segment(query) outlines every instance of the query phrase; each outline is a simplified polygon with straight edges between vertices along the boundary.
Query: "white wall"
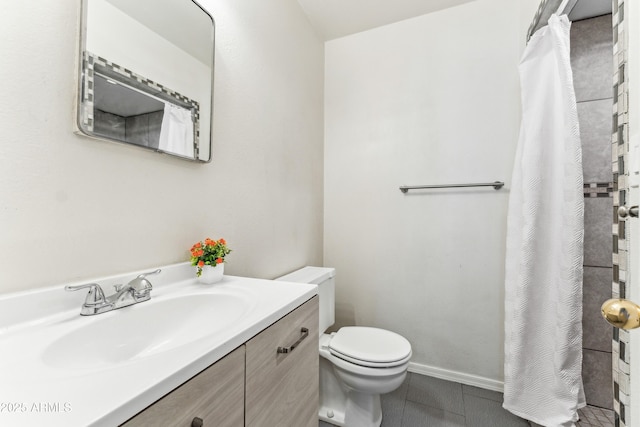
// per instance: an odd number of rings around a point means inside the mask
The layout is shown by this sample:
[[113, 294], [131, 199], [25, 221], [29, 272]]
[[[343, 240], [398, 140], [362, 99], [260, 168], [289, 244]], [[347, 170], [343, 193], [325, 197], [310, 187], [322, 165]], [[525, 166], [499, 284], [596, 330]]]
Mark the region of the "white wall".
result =
[[[325, 43], [325, 265], [337, 267], [337, 323], [384, 327], [401, 333], [412, 342], [414, 370], [498, 389], [503, 378], [503, 293], [506, 214], [514, 152], [517, 143], [520, 111], [518, 65], [526, 30], [538, 2], [503, 0], [480, 0]], [[505, 189], [442, 190], [400, 193], [399, 185], [480, 182], [489, 182], [503, 179], [507, 184]]]
[[234, 251], [228, 258], [227, 271], [232, 274], [271, 278], [306, 264], [322, 264], [322, 232], [323, 46], [309, 26], [296, 1], [201, 0], [217, 21], [217, 37], [212, 164], [195, 164], [133, 147], [91, 140], [71, 133], [74, 119], [76, 33], [78, 25], [79, 0], [49, 2], [12, 2], [0, 16], [0, 44], [3, 60], [0, 69], [0, 123], [2, 130], [0, 153], [0, 293], [68, 282], [188, 260], [188, 250], [197, 239], [225, 237]]

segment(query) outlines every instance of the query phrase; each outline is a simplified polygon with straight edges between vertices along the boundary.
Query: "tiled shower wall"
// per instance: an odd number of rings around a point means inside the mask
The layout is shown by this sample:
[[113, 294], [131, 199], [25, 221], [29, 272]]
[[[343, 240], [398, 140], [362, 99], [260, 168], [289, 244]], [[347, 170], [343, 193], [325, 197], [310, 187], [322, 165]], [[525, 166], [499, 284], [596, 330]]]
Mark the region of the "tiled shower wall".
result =
[[585, 198], [584, 274], [583, 297], [583, 380], [588, 404], [613, 410], [612, 364], [612, 328], [600, 317], [600, 305], [611, 296], [611, 285], [613, 276], [611, 231], [613, 204], [613, 175], [611, 169], [611, 133], [612, 123], [611, 114], [613, 102], [611, 82], [613, 55], [612, 16], [604, 16], [573, 22], [571, 30], [571, 58], [582, 140]]

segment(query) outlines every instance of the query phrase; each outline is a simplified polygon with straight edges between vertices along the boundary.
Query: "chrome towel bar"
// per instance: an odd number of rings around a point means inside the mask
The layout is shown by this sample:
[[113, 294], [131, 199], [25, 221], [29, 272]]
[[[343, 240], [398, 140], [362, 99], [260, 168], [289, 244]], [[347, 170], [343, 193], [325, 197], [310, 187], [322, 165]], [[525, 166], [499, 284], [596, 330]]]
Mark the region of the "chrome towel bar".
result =
[[432, 185], [410, 186], [403, 186], [399, 187], [401, 192], [406, 193], [410, 190], [421, 189], [447, 188], [475, 187], [483, 187], [490, 186], [497, 190], [501, 189], [504, 185], [504, 182], [496, 181], [492, 183], [482, 183], [460, 184], [448, 184]]

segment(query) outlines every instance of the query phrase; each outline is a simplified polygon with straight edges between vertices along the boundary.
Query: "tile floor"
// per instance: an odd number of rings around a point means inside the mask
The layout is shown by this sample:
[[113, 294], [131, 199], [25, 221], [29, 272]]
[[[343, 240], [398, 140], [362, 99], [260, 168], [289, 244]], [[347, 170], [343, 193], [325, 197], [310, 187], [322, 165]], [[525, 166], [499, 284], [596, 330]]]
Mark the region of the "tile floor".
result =
[[580, 417], [580, 421], [578, 423], [578, 427], [614, 427], [614, 413], [613, 411], [595, 407], [588, 406], [579, 410]]
[[[382, 396], [383, 421], [381, 427], [528, 427], [529, 423], [503, 409], [501, 393], [417, 374], [409, 373], [406, 380], [398, 390]], [[580, 427], [613, 427], [613, 412], [589, 407], [582, 410]], [[334, 427], [329, 424], [319, 421], [319, 427]]]

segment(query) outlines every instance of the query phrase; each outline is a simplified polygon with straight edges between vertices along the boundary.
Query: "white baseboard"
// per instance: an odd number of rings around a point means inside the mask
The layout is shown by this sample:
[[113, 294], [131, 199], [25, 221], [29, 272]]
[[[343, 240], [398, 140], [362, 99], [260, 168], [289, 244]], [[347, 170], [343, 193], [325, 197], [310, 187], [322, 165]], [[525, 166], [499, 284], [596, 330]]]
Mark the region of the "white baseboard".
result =
[[468, 385], [494, 391], [503, 392], [504, 390], [504, 382], [460, 372], [448, 370], [431, 366], [410, 362], [409, 364], [408, 371], [411, 372], [424, 375]]

